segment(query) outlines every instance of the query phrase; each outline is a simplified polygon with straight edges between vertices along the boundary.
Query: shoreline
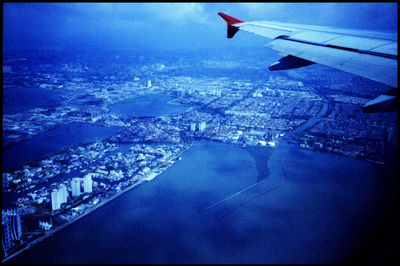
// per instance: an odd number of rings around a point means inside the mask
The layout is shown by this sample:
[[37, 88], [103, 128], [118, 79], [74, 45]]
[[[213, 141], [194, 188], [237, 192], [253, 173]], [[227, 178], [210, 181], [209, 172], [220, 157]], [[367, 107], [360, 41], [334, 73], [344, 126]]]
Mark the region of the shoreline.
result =
[[[296, 178], [297, 173], [297, 169], [290, 168], [297, 165], [299, 160], [303, 160], [308, 159], [303, 156], [302, 152], [298, 152], [292, 153], [290, 148], [296, 148], [296, 152], [299, 148], [295, 146], [290, 144], [283, 148], [285, 148], [283, 152], [280, 152], [279, 149], [274, 149], [273, 154], [270, 159], [268, 166], [274, 166], [271, 168], [271, 172], [275, 172], [274, 168], [285, 175], [279, 176], [275, 174], [272, 174], [268, 181], [260, 183], [261, 187], [257, 189], [254, 188], [247, 192], [242, 196], [227, 206], [230, 208], [225, 208], [227, 207], [224, 202], [221, 209], [225, 212], [217, 212], [221, 215], [215, 218], [221, 218], [222, 221], [212, 220], [213, 224], [209, 224], [210, 220], [204, 217], [204, 220], [200, 220], [200, 223], [197, 223], [190, 227], [186, 232], [193, 232], [193, 229], [202, 224], [208, 227], [211, 236], [213, 231], [212, 232], [213, 227], [217, 226], [224, 227], [224, 219], [231, 219], [234, 220], [234, 218], [229, 218], [229, 216], [231, 215], [232, 211], [236, 218], [238, 215], [234, 213], [239, 212], [241, 215], [243, 211], [249, 213], [245, 210], [239, 210], [245, 208], [251, 210], [252, 206], [259, 206], [260, 202], [264, 202], [261, 204], [266, 204], [265, 206], [272, 209], [271, 216], [277, 217], [270, 224], [279, 228], [281, 221], [281, 217], [279, 216], [282, 212], [280, 210], [274, 211], [277, 210], [270, 206], [279, 206], [283, 202], [279, 199], [284, 199], [282, 209], [286, 211], [288, 206], [291, 207], [293, 196], [297, 196], [304, 201], [298, 201], [299, 203], [304, 202], [300, 206], [311, 206], [310, 208], [314, 208], [312, 204], [308, 204], [310, 199], [307, 195], [315, 195], [314, 198], [316, 199], [320, 198], [316, 194], [314, 189], [306, 189], [307, 196], [302, 196], [303, 192], [302, 192], [295, 188], [301, 188], [308, 187], [313, 184], [314, 178], [310, 179]], [[131, 192], [132, 194], [122, 196], [116, 200], [124, 199], [122, 204], [128, 203], [141, 202], [144, 204], [150, 204], [149, 208], [153, 210], [147, 213], [150, 214], [154, 214], [157, 209], [158, 211], [159, 202], [166, 202], [162, 199], [168, 199], [170, 195], [165, 195], [166, 197], [160, 199], [159, 192], [162, 184], [166, 188], [171, 186], [170, 181], [175, 181], [171, 184], [179, 184], [180, 178], [172, 178], [172, 176], [176, 176], [176, 171], [178, 165], [174, 168], [170, 169], [170, 171], [164, 172], [166, 174], [162, 177], [167, 179], [159, 179], [160, 182], [147, 184], [148, 187], [144, 187], [140, 188], [135, 192]], [[20, 255], [10, 261], [13, 263], [17, 261], [21, 261], [22, 263], [31, 261], [36, 260], [40, 262], [42, 259], [38, 257], [34, 259], [35, 253], [33, 252], [37, 251], [41, 254], [47, 254], [47, 251], [39, 252], [44, 249], [51, 248], [49, 251], [53, 249], [52, 248], [57, 241], [53, 241], [56, 239], [54, 238], [61, 239], [65, 237], [74, 241], [70, 243], [68, 240], [68, 246], [72, 246], [72, 247], [76, 246], [78, 242], [75, 243], [74, 237], [69, 234], [65, 236], [66, 230], [64, 232], [58, 235], [53, 236], [53, 238], [49, 239], [48, 242], [42, 242], [42, 246], [38, 246], [25, 253], [27, 255]], [[126, 254], [126, 257], [116, 259], [121, 263], [132, 260], [136, 260], [135, 256], [135, 252], [132, 257], [129, 252], [132, 248], [136, 249], [136, 245], [141, 245], [134, 239], [139, 239], [142, 234], [141, 226], [139, 225], [138, 230], [134, 230], [136, 233], [132, 233], [129, 238], [130, 240], [121, 252], [121, 254]], [[93, 225], [88, 225], [86, 221], [91, 220], [91, 223], [95, 223], [101, 217], [105, 218], [109, 216], [106, 214], [111, 214], [114, 212], [110, 205], [107, 206], [97, 213], [92, 214], [97, 217], [89, 216], [86, 218], [88, 219], [81, 222], [81, 223], [66, 229], [68, 231], [74, 227], [74, 232], [82, 226], [90, 230]], [[52, 261], [56, 263], [62, 261], [69, 263], [73, 263], [80, 260], [85, 257], [85, 253], [84, 249], [79, 257], [79, 260], [75, 260], [66, 259], [69, 257], [62, 254], [70, 254], [69, 249], [68, 252], [60, 252], [59, 254], [55, 253], [51, 257], [48, 261]], [[97, 258], [96, 255], [90, 255], [90, 259], [84, 259], [84, 261], [91, 261], [95, 263], [98, 261], [110, 261], [114, 260], [112, 256], [116, 253], [110, 251], [108, 254], [106, 247], [104, 248]], [[115, 227], [114, 232], [109, 232], [111, 237], [116, 233], [122, 236], [127, 235], [122, 229], [126, 228], [126, 226], [134, 226], [131, 219], [130, 219], [121, 224], [121, 227]], [[163, 223], [164, 219], [164, 213], [155, 217], [154, 220], [157, 221], [157, 227], [155, 227], [155, 224], [150, 224], [148, 230], [154, 230], [154, 228], [164, 228], [165, 223]], [[190, 158], [197, 156], [193, 149], [189, 153], [182, 155], [184, 156], [182, 161], [186, 164], [190, 163]], [[146, 217], [143, 217], [143, 212], [135, 212], [134, 217], [140, 219], [140, 223], [147, 227], [148, 221], [146, 221]], [[336, 193], [331, 192], [334, 193], [330, 195], [321, 199], [322, 202], [325, 202], [325, 200], [329, 200], [326, 206], [332, 206], [329, 204], [336, 201], [334, 196]], [[323, 220], [328, 222], [328, 227], [329, 226], [332, 226], [332, 228], [336, 228], [335, 222], [330, 222], [328, 221], [332, 221], [331, 217], [335, 216], [330, 214], [328, 216], [329, 219]], [[150, 255], [147, 260], [138, 262], [149, 263], [154, 262], [151, 256], [152, 252], [151, 249], [145, 252]], [[298, 213], [297, 210], [301, 207], [295, 206], [291, 211], [285, 212], [287, 213], [291, 212], [293, 216], [291, 217], [297, 217]], [[264, 219], [262, 216], [261, 216], [257, 223], [264, 225], [266, 220], [268, 224], [268, 226], [270, 221]], [[326, 192], [326, 187], [320, 187], [320, 184], [316, 184], [318, 189], [319, 187], [322, 194], [325, 190]], [[189, 225], [193, 224], [192, 219], [185, 219], [185, 224]], [[188, 204], [191, 206], [192, 210], [196, 211], [199, 209], [195, 208], [199, 205]], [[181, 216], [177, 216], [175, 211], [171, 211], [171, 217], [173, 218], [175, 214], [179, 220]], [[138, 193], [141, 199], [141, 195], [146, 196], [142, 200], [138, 201], [137, 195]], [[204, 176], [211, 176], [213, 175], [200, 175], [198, 180], [203, 180]], [[100, 236], [88, 241], [96, 240], [98, 241], [104, 237]], [[191, 186], [192, 182], [185, 182], [185, 187]], [[253, 221], [251, 215], [247, 220], [253, 225]], [[289, 220], [288, 226], [290, 231], [293, 223]], [[305, 221], [309, 221], [309, 218], [305, 215], [308, 213], [300, 212], [305, 214], [304, 219]], [[297, 156], [291, 160], [290, 156], [283, 156], [291, 154]], [[181, 199], [190, 199], [191, 197], [184, 195]], [[181, 173], [183, 178], [187, 175], [187, 171]], [[213, 185], [213, 179], [212, 177], [207, 180]], [[197, 189], [187, 195], [192, 195], [198, 191]], [[238, 227], [243, 225], [242, 221], [238, 221]], [[285, 240], [284, 243], [291, 241], [289, 234], [286, 242]], [[185, 247], [185, 243], [188, 243], [182, 241], [181, 247]], [[215, 151], [212, 149], [207, 150], [212, 154]], [[359, 197], [361, 205], [363, 201], [363, 197]], [[303, 234], [303, 231], [299, 230], [295, 230], [300, 234]], [[318, 162], [317, 165], [324, 165], [324, 162]], [[124, 213], [122, 210], [119, 217], [123, 217]], [[258, 249], [259, 246], [256, 244], [259, 242], [255, 242], [255, 246], [254, 247]], [[350, 183], [357, 185], [357, 180]], [[228, 227], [227, 235], [229, 236], [230, 229]], [[307, 170], [308, 166], [303, 166], [301, 167]], [[203, 195], [199, 195], [199, 199], [203, 199]], [[342, 208], [343, 204], [339, 204], [338, 208]], [[346, 196], [340, 200], [346, 201]], [[348, 207], [349, 212], [350, 214], [352, 208]], [[218, 191], [218, 187], [214, 187], [215, 191]], [[261, 235], [264, 236], [268, 236], [269, 232], [264, 232], [268, 235]], [[330, 236], [329, 231], [327, 231], [328, 238]], [[151, 192], [152, 197], [147, 197]], [[198, 146], [196, 141], [194, 146], [194, 147]], [[332, 157], [326, 157], [327, 161]], [[197, 217], [195, 213], [193, 213], [193, 217]], [[105, 244], [107, 244], [107, 238], [105, 238]], [[166, 246], [170, 243], [166, 243], [162, 246]], [[154, 199], [155, 201], [152, 200], [150, 201], [145, 199]], [[317, 172], [316, 180], [318, 180], [318, 174]], [[260, 231], [256, 231], [252, 233], [255, 234]], [[328, 177], [325, 179], [328, 180], [332, 178]], [[112, 205], [116, 206], [118, 205], [113, 205], [117, 202], [113, 202]], [[153, 188], [149, 192], [149, 187]], [[196, 235], [192, 239], [197, 239]], [[288, 160], [292, 163], [287, 164]], [[335, 173], [331, 174], [334, 178]], [[221, 151], [222, 156], [225, 153]], [[261, 245], [262, 251], [264, 245]], [[301, 256], [301, 250], [298, 255]], [[278, 257], [276, 258], [279, 260], [282, 258]], [[286, 160], [282, 157], [289, 158]], [[250, 192], [255, 192], [255, 194], [249, 193]], [[319, 205], [316, 209], [320, 209]], [[109, 209], [106, 213], [105, 209]], [[320, 222], [316, 222], [317, 226]], [[234, 235], [236, 231], [232, 231]], [[183, 239], [187, 239], [184, 235]], [[85, 242], [82, 244], [89, 243], [90, 242]], [[104, 258], [102, 254], [106, 254]], [[174, 156], [171, 156], [171, 160], [174, 157]], [[345, 159], [340, 161], [345, 162]], [[222, 182], [221, 186], [225, 185]], [[275, 188], [280, 185], [280, 188]], [[158, 189], [153, 189], [155, 186]], [[163, 235], [162, 236], [158, 239], [162, 239]], [[334, 250], [335, 245], [332, 245]], [[179, 255], [179, 250], [176, 255]], [[287, 177], [285, 172], [285, 171], [287, 171]], [[318, 225], [316, 229], [318, 232]], [[217, 235], [216, 240], [217, 242], [218, 240]], [[270, 191], [274, 191], [271, 194]], [[152, 198], [156, 196], [156, 199]], [[294, 203], [298, 203], [295, 200]], [[178, 211], [181, 208], [177, 208]], [[316, 216], [318, 214], [314, 212]], [[153, 215], [148, 217], [154, 217]], [[309, 225], [310, 228], [313, 225]], [[147, 229], [143, 231], [147, 232]], [[304, 235], [308, 235], [305, 232]], [[158, 245], [156, 248], [160, 248]], [[254, 201], [256, 203], [251, 203]], [[260, 215], [262, 212], [260, 210]], [[276, 213], [277, 215], [272, 215]], [[207, 217], [207, 215], [202, 215]], [[101, 228], [106, 228], [102, 226]], [[205, 229], [201, 231], [206, 231]], [[202, 234], [197, 234], [199, 236]], [[226, 215], [228, 218], [225, 218]], [[231, 253], [234, 254], [234, 251]], [[178, 153], [173, 154], [176, 155]], [[182, 190], [181, 188], [178, 190]], [[191, 218], [191, 216], [187, 218]], [[296, 222], [299, 220], [295, 220]], [[142, 235], [146, 235], [145, 233]], [[277, 234], [277, 238], [279, 237]], [[96, 247], [96, 245], [92, 247]], [[315, 162], [314, 160], [311, 161]], [[156, 200], [158, 199], [161, 201]], [[140, 235], [135, 234], [137, 233]], [[157, 240], [158, 238], [154, 239]], [[201, 222], [204, 221], [204, 223]], [[182, 227], [185, 228], [185, 226]], [[220, 244], [223, 245], [223, 243]], [[229, 146], [228, 149], [229, 151]], [[194, 199], [196, 198], [191, 198]], [[188, 213], [190, 212], [185, 212]], [[271, 233], [274, 234], [276, 233]], [[73, 250], [75, 249], [70, 249]], [[92, 253], [95, 254], [97, 253]]]
[[[146, 181], [151, 181], [159, 175], [163, 173], [170, 167], [175, 163], [171, 163], [170, 165], [166, 167], [159, 173], [155, 173], [154, 170], [145, 177], [139, 180], [138, 181], [110, 197], [104, 200], [100, 203], [88, 209], [83, 213], [79, 215], [71, 220], [64, 223], [49, 231], [44, 233], [44, 235], [36, 239], [31, 242], [27, 242], [25, 247], [10, 255], [2, 260], [2, 264], [6, 262], [20, 254], [24, 251], [27, 250], [47, 238], [71, 224], [75, 222], [89, 214], [100, 207], [108, 203], [123, 194]], [[186, 147], [171, 158], [168, 158], [170, 162], [175, 159], [192, 146], [193, 142]]]
[[91, 208], [87, 209], [87, 211], [79, 215], [71, 220], [64, 223], [50, 231], [46, 232], [45, 233], [44, 235], [37, 239], [31, 242], [28, 242], [26, 246], [22, 249], [12, 254], [3, 260], [2, 259], [2, 263], [4, 263], [26, 250], [40, 242], [49, 237], [60, 230], [73, 223], [89, 214], [93, 211], [102, 206], [108, 203], [117, 197], [121, 195], [145, 181], [150, 181], [146, 179], [141, 179], [141, 180], [133, 184], [121, 191], [115, 194], [109, 198], [96, 205]]

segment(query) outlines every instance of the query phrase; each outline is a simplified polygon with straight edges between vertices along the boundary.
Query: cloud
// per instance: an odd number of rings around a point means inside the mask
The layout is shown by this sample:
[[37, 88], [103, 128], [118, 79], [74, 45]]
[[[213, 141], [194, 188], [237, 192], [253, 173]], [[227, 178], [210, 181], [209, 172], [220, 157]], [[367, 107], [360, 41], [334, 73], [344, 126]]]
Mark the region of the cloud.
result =
[[156, 18], [163, 20], [167, 22], [173, 22], [182, 24], [191, 23], [197, 23], [208, 24], [208, 18], [210, 14], [204, 12], [203, 4], [199, 3], [162, 3], [158, 4], [146, 4], [144, 8]]
[[[239, 34], [232, 39], [226, 39], [226, 25], [216, 12], [224, 12], [245, 21], [260, 20], [271, 20], [292, 23], [309, 24], [373, 30], [391, 30], [397, 31], [397, 3], [392, 3], [3, 3], [3, 46], [11, 45], [18, 46], [64, 45], [68, 47], [73, 44], [78, 47], [84, 46], [129, 47], [133, 45], [139, 48], [144, 47], [180, 49], [184, 47], [200, 47], [209, 48], [227, 46], [247, 45], [255, 41], [258, 36]], [[263, 39], [264, 44], [269, 40]]]
[[281, 4], [271, 3], [266, 4], [264, 3], [241, 3], [239, 8], [243, 8], [246, 12], [249, 17], [263, 17], [263, 20], [269, 20], [270, 17], [274, 17], [276, 13], [277, 14], [282, 14], [282, 10], [286, 7], [285, 6]]
[[118, 21], [119, 20], [126, 22], [139, 22], [144, 21], [151, 24], [152, 23], [164, 22], [180, 24], [193, 23], [207, 23], [208, 14], [204, 12], [203, 4], [199, 3], [73, 3], [69, 3], [64, 6], [72, 16], [79, 16], [80, 18]]

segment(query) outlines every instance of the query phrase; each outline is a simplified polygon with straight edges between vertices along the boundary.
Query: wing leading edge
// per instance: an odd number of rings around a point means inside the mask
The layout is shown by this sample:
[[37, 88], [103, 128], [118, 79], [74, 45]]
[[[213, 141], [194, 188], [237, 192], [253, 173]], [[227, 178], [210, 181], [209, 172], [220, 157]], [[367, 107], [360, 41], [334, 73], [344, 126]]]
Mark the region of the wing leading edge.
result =
[[[392, 34], [349, 30], [342, 30], [326, 27], [283, 23], [262, 21], [245, 22], [220, 12], [218, 14], [228, 23], [228, 38], [232, 38], [238, 30], [242, 30], [268, 38], [273, 39], [267, 46], [275, 50], [279, 51], [283, 58], [269, 66], [270, 71], [297, 68], [317, 63], [376, 81], [397, 89], [397, 35]], [[392, 110], [395, 102], [392, 97], [379, 97], [366, 104], [363, 108], [364, 112], [370, 112]], [[381, 100], [385, 108], [372, 108], [371, 106], [379, 106]], [[386, 108], [389, 104], [391, 108]]]

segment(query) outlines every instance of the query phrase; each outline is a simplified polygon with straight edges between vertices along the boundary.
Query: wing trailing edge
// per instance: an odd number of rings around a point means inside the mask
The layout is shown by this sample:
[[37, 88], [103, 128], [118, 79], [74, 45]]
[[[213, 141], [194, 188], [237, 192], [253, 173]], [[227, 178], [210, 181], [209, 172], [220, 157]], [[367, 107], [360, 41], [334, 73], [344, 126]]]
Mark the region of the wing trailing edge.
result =
[[308, 65], [315, 64], [314, 62], [290, 55], [284, 57], [270, 65], [268, 68], [271, 71], [281, 70], [285, 70], [303, 67]]
[[385, 112], [398, 111], [397, 89], [393, 89], [384, 94], [380, 95], [374, 99], [365, 104], [362, 108], [363, 112], [366, 113]]

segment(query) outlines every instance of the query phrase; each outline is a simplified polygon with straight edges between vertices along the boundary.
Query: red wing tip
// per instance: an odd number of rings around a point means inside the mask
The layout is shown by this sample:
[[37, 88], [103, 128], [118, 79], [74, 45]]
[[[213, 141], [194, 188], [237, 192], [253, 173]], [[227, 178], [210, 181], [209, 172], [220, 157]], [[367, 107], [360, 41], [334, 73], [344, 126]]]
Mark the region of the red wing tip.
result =
[[238, 23], [243, 23], [244, 21], [238, 19], [228, 15], [222, 12], [218, 12], [218, 16], [219, 14], [228, 24], [229, 25], [230, 25]]

